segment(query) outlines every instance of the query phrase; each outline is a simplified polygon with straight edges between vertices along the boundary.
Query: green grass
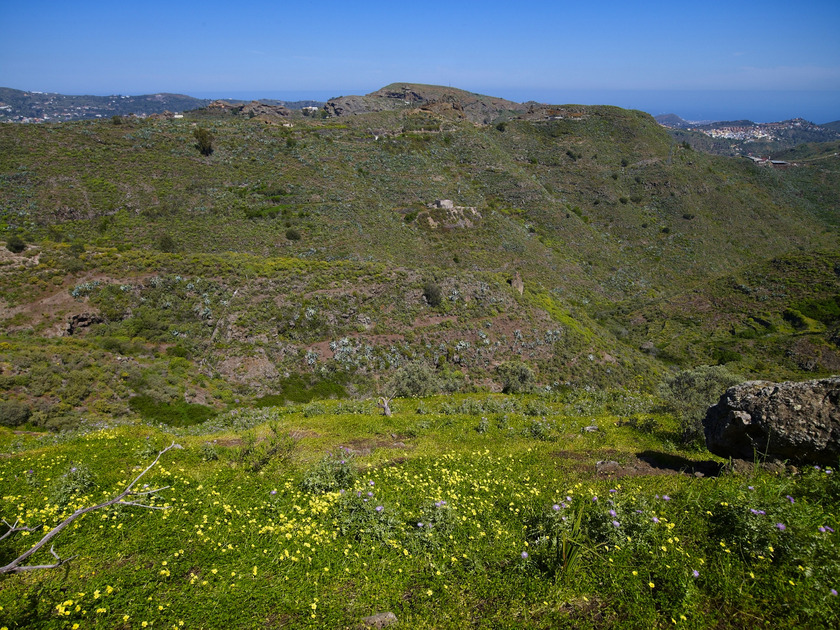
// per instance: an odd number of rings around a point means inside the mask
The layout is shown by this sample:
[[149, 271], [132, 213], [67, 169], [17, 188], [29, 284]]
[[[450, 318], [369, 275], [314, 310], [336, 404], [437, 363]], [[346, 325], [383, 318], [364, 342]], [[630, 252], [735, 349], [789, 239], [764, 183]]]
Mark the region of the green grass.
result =
[[[643, 452], [688, 466], [714, 456], [674, 448], [675, 419], [656, 414], [654, 399], [572, 391], [558, 398], [467, 396], [395, 401], [393, 418], [376, 415], [373, 401], [326, 401], [312, 407], [245, 409], [170, 433], [140, 425], [119, 425], [60, 438], [0, 432], [0, 492], [5, 520], [52, 526], [71, 510], [116, 494], [164, 446], [175, 440], [185, 449], [169, 452], [144, 481], [152, 488], [167, 486], [153, 502], [167, 510], [127, 507], [91, 513], [58, 537], [55, 550], [63, 557], [79, 556], [61, 569], [5, 576], [0, 591], [0, 626], [11, 628], [178, 627], [354, 627], [363, 616], [392, 610], [404, 626], [417, 628], [502, 627], [567, 628], [740, 627], [757, 624], [800, 628], [833, 626], [838, 620], [838, 536], [824, 528], [839, 529], [837, 476], [810, 469], [794, 475], [763, 472], [700, 478], [684, 474], [611, 478], [594, 475], [594, 462], [607, 458], [628, 465]], [[4, 541], [0, 551], [5, 560], [32, 544], [36, 534]], [[272, 435], [294, 435], [294, 448], [265, 456]], [[348, 471], [337, 478], [323, 462], [328, 453]], [[83, 462], [89, 473], [83, 485], [67, 471]], [[557, 551], [564, 542], [579, 554], [569, 563]], [[533, 431], [534, 411], [546, 417], [544, 430]], [[651, 419], [650, 424], [616, 422], [629, 416]], [[594, 419], [600, 429], [595, 435], [580, 430]], [[64, 508], [53, 503], [59, 489], [68, 498]]]

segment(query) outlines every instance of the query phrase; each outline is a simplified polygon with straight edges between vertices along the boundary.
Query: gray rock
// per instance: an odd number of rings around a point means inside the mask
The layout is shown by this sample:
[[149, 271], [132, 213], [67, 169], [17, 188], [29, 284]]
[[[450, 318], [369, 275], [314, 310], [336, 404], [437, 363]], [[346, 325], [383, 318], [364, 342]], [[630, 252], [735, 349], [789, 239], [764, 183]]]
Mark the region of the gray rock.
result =
[[595, 466], [596, 468], [596, 472], [602, 474], [607, 474], [617, 472], [621, 467], [620, 463], [616, 461], [612, 460], [601, 460], [596, 462]]
[[393, 612], [383, 612], [362, 618], [362, 627], [367, 628], [383, 628], [397, 623], [397, 618]]
[[703, 422], [707, 448], [718, 456], [750, 460], [788, 460], [799, 463], [836, 465], [840, 456], [840, 377], [834, 377], [804, 382], [775, 383], [764, 381], [753, 381], [740, 384], [727, 390], [716, 405], [709, 408]]

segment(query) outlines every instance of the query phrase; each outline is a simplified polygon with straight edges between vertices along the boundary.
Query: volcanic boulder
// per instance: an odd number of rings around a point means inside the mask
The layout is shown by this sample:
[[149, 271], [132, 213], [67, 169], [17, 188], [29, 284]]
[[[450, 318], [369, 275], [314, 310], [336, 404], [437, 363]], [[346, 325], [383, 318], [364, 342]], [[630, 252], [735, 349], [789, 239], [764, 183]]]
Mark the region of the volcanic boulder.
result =
[[787, 460], [802, 463], [837, 465], [840, 455], [840, 376], [810, 381], [775, 383], [764, 381], [751, 381], [729, 388], [716, 404], [709, 408], [703, 422], [706, 444], [710, 451], [720, 456], [747, 459]]

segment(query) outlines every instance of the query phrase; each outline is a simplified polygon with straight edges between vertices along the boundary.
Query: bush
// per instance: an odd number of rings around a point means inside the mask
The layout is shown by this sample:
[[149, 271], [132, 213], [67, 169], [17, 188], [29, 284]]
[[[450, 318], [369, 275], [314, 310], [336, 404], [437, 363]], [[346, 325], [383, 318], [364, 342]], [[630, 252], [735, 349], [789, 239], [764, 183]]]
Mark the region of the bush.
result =
[[22, 238], [17, 235], [11, 235], [8, 239], [6, 245], [7, 250], [13, 253], [21, 253], [26, 247], [26, 245]]
[[15, 427], [25, 424], [29, 419], [31, 414], [31, 410], [25, 403], [18, 401], [11, 400], [9, 401], [0, 401], [0, 426]]
[[532, 390], [535, 383], [535, 374], [531, 367], [526, 364], [519, 361], [510, 361], [501, 364], [497, 367], [496, 371], [502, 385], [502, 391], [505, 393], [526, 393]]
[[442, 291], [440, 286], [433, 281], [428, 281], [424, 284], [423, 291], [423, 295], [429, 305], [433, 307], [439, 306], [442, 300]]
[[155, 423], [161, 423], [171, 426], [190, 426], [202, 423], [217, 414], [216, 409], [199, 404], [188, 403], [182, 400], [171, 402], [160, 402], [147, 395], [140, 395], [130, 399], [129, 406], [145, 420]]
[[430, 395], [438, 392], [440, 388], [440, 383], [434, 371], [426, 363], [414, 362], [399, 368], [394, 374], [387, 384], [387, 391], [391, 396], [400, 397], [421, 397]]
[[298, 241], [301, 239], [301, 235], [299, 231], [295, 229], [291, 228], [286, 231], [285, 235], [288, 241]]
[[66, 506], [74, 499], [78, 499], [84, 495], [95, 486], [95, 479], [90, 469], [83, 465], [72, 465], [69, 470], [56, 481], [52, 489], [50, 498], [53, 503], [60, 506]]
[[212, 145], [214, 138], [213, 134], [209, 130], [199, 127], [194, 130], [194, 136], [196, 140], [196, 146], [202, 155], [208, 156], [213, 153], [213, 147]]
[[681, 371], [667, 378], [660, 386], [660, 394], [680, 419], [681, 437], [684, 443], [690, 443], [703, 438], [703, 420], [708, 407], [716, 403], [720, 396], [730, 387], [739, 383], [742, 379], [724, 367], [719, 366], [700, 366], [696, 368]]
[[167, 253], [174, 253], [176, 250], [176, 246], [174, 241], [170, 235], [166, 234], [163, 234], [158, 237], [157, 244], [158, 249], [162, 252]]
[[300, 484], [302, 490], [312, 493], [324, 493], [348, 488], [355, 482], [356, 472], [352, 462], [352, 453], [341, 451], [337, 454], [329, 453], [323, 458], [305, 475]]

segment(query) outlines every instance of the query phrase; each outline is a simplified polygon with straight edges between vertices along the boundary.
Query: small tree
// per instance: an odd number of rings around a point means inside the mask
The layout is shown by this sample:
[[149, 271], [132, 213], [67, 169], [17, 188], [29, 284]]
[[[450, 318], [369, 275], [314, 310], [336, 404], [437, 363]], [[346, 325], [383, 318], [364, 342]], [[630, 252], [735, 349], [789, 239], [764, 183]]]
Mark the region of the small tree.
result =
[[535, 383], [535, 374], [531, 367], [524, 363], [519, 361], [508, 361], [498, 366], [496, 371], [501, 382], [504, 393], [525, 393], [531, 391]]
[[440, 287], [436, 282], [429, 280], [424, 284], [423, 291], [423, 295], [429, 305], [433, 307], [439, 306], [442, 300], [442, 291]]
[[420, 397], [437, 393], [440, 389], [441, 384], [436, 374], [427, 364], [420, 362], [413, 362], [398, 368], [387, 384], [387, 390], [392, 396], [401, 397]]
[[691, 369], [683, 370], [665, 379], [659, 388], [659, 392], [671, 408], [679, 417], [682, 442], [689, 443], [699, 441], [703, 436], [703, 421], [708, 407], [716, 403], [721, 395], [729, 388], [739, 383], [742, 379], [723, 366], [701, 366]]
[[212, 146], [214, 138], [213, 134], [208, 130], [202, 127], [198, 127], [193, 131], [196, 141], [196, 145], [202, 155], [208, 156], [213, 153], [213, 146]]
[[23, 252], [26, 247], [25, 243], [21, 237], [17, 235], [11, 235], [6, 242], [6, 246], [7, 250], [13, 253], [19, 253]]
[[168, 253], [174, 253], [176, 250], [176, 245], [174, 241], [170, 235], [166, 233], [162, 233], [158, 238], [157, 243], [158, 248], [161, 252]]

